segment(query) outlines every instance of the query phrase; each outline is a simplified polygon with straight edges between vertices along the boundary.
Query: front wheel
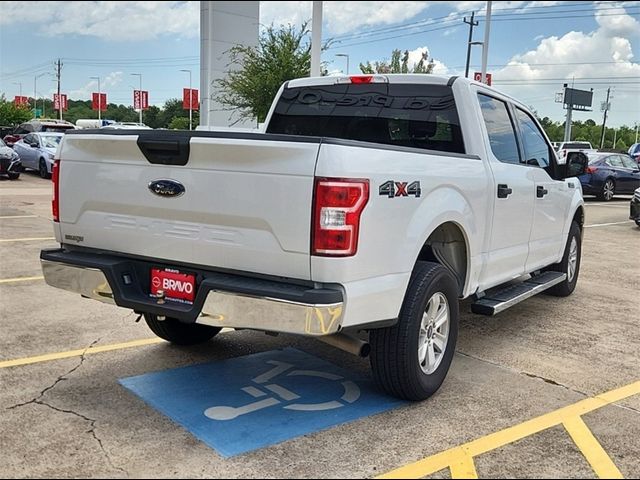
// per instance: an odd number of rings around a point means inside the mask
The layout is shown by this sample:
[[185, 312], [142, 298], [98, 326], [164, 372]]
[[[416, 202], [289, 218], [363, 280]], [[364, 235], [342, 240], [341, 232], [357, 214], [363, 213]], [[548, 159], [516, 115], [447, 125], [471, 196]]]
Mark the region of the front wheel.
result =
[[41, 178], [46, 179], [50, 178], [50, 176], [46, 163], [44, 159], [40, 159], [39, 166], [39, 173], [41, 177]]
[[11, 180], [15, 180], [19, 178], [20, 174], [20, 172], [9, 172], [8, 174], [8, 178]]
[[581, 230], [577, 222], [573, 221], [569, 233], [563, 257], [560, 263], [552, 265], [545, 269], [548, 270], [561, 272], [567, 274], [564, 281], [548, 289], [547, 292], [552, 295], [562, 297], [569, 296], [574, 290], [576, 286], [580, 268], [581, 258]]
[[214, 327], [195, 323], [183, 323], [176, 319], [168, 317], [164, 320], [159, 320], [157, 315], [145, 313], [144, 316], [146, 322], [150, 329], [159, 337], [172, 343], [179, 345], [194, 345], [208, 341], [220, 332], [221, 328]]
[[607, 179], [604, 184], [602, 188], [602, 191], [600, 195], [601, 199], [605, 201], [609, 201], [613, 199], [615, 192], [615, 184], [613, 180], [611, 179]]
[[440, 264], [429, 262], [418, 262], [411, 277], [401, 309], [397, 324], [390, 327], [370, 331], [371, 363], [374, 380], [378, 386], [391, 395], [408, 400], [423, 400], [434, 394], [442, 384], [451, 364], [457, 339], [459, 310], [457, 281], [451, 272]]

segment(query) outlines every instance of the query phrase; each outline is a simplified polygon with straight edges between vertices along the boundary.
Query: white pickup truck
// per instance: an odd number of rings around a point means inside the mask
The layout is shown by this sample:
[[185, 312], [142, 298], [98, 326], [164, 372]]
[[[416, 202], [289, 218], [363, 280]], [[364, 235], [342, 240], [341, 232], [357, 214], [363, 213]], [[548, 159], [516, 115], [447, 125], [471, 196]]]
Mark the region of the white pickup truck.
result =
[[578, 277], [584, 214], [580, 182], [574, 178], [586, 169], [584, 155], [560, 165], [542, 128], [523, 104], [482, 84], [461, 78], [426, 75], [372, 75], [297, 79], [283, 84], [269, 113], [264, 133], [197, 131], [77, 130], [65, 134], [54, 171], [53, 226], [60, 248], [41, 252], [42, 267], [47, 284], [142, 313], [153, 333], [174, 343], [191, 344], [209, 340], [224, 327], [313, 336], [346, 350], [370, 357], [375, 382], [391, 395], [414, 400], [426, 399], [440, 387], [451, 364], [458, 333], [459, 299], [474, 297], [473, 312], [492, 315], [544, 289], [557, 296], [571, 295]]

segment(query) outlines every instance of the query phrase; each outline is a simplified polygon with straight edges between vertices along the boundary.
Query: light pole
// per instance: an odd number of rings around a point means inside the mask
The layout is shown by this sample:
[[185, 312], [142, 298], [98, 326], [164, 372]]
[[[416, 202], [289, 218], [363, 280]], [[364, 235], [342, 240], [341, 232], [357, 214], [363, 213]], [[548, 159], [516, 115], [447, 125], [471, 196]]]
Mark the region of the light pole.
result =
[[189, 73], [189, 129], [191, 132], [192, 128], [192, 77], [191, 70], [183, 69], [179, 71]]
[[22, 97], [22, 83], [20, 82], [12, 82], [13, 84], [18, 85], [19, 85], [19, 96]]
[[346, 75], [349, 75], [349, 55], [347, 54], [339, 53], [334, 55], [337, 57], [346, 57]]
[[50, 73], [46, 72], [41, 74], [34, 76], [34, 117], [36, 116], [37, 112], [37, 79], [41, 77], [46, 75], [50, 75]]
[[490, 33], [491, 19], [492, 5], [492, 1], [488, 0], [487, 3], [487, 7], [485, 17], [485, 26], [483, 47], [482, 54], [481, 82], [481, 83], [486, 84], [486, 75], [488, 56], [489, 41]]
[[100, 78], [99, 76], [97, 77], [93, 76], [95, 77], [88, 77], [91, 79], [97, 79], [98, 85], [98, 120], [101, 121], [101, 93], [100, 82]]
[[142, 103], [142, 74], [140, 73], [133, 73], [130, 75], [135, 76], [139, 76], [139, 108], [140, 106], [139, 113], [139, 122], [141, 126], [142, 124], [142, 110], [143, 112]]

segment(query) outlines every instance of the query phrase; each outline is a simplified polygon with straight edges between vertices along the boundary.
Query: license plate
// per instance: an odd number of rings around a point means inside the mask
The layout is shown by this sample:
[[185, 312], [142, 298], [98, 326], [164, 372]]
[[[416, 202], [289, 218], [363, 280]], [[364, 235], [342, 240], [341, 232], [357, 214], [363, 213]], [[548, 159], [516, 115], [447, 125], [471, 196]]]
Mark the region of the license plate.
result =
[[195, 275], [182, 273], [178, 270], [165, 268], [151, 268], [150, 290], [152, 295], [157, 295], [162, 290], [166, 299], [192, 304], [195, 297]]

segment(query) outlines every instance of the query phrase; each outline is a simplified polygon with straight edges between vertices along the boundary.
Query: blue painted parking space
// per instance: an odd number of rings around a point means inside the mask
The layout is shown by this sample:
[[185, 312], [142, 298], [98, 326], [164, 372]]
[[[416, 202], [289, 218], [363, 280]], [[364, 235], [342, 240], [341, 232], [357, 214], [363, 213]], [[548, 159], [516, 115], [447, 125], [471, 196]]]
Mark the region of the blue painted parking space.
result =
[[140, 397], [147, 403], [181, 425], [199, 439], [225, 457], [237, 455], [398, 407], [407, 403], [385, 395], [376, 390], [371, 380], [296, 349], [289, 348], [282, 350], [265, 352], [237, 358], [152, 373], [121, 379], [120, 383]]

